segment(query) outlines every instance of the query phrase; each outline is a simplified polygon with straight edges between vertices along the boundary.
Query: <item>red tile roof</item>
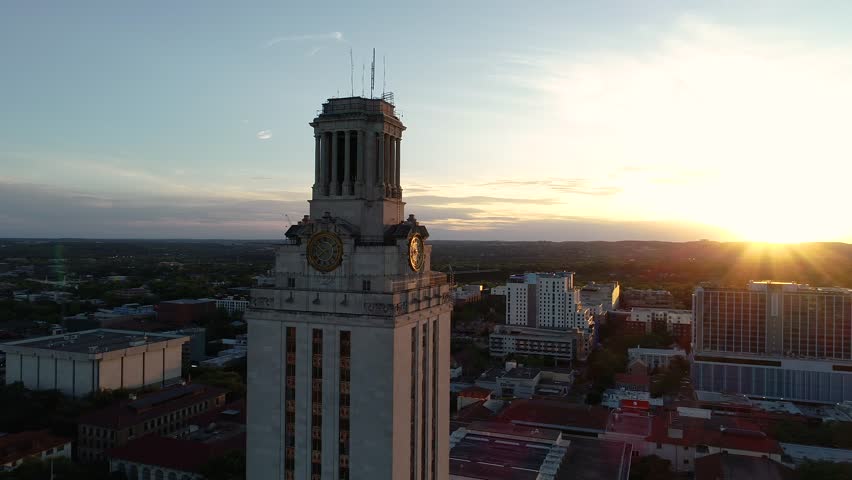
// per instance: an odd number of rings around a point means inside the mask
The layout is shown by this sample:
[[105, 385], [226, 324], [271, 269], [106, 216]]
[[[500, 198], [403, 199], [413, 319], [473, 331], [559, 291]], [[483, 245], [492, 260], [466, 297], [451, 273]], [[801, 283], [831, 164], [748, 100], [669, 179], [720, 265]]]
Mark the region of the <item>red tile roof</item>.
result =
[[[731, 416], [713, 416], [709, 419], [680, 416], [676, 411], [666, 410], [653, 418], [651, 434], [646, 438], [650, 442], [689, 446], [706, 445], [726, 449], [747, 451], [771, 454], [781, 454], [782, 450], [778, 442], [764, 433], [757, 425], [742, 418]], [[670, 436], [670, 431], [678, 431], [682, 433], [680, 438]]]
[[102, 409], [81, 416], [77, 423], [81, 425], [93, 425], [106, 428], [117, 429], [133, 426], [150, 419], [158, 417], [205, 400], [211, 400], [228, 392], [224, 389], [200, 384], [190, 384], [186, 385], [178, 385], [141, 396], [136, 400], [125, 400]]
[[469, 398], [474, 398], [484, 400], [488, 398], [492, 393], [492, 391], [488, 389], [476, 386], [471, 386], [459, 392], [458, 396]]
[[494, 412], [485, 407], [483, 400], [479, 400], [462, 408], [452, 419], [454, 422], [463, 423], [469, 423], [474, 421], [487, 420], [494, 417]]
[[516, 423], [540, 425], [558, 429], [564, 429], [575, 428], [584, 430], [605, 431], [609, 414], [609, 409], [602, 407], [576, 404], [564, 401], [548, 399], [531, 399], [529, 400], [515, 400], [501, 412], [498, 418]]
[[66, 438], [53, 435], [47, 430], [41, 430], [37, 431], [26, 431], [18, 433], [5, 435], [0, 438], [0, 464], [4, 464], [33, 455], [58, 446], [70, 443], [71, 439]]
[[245, 438], [245, 433], [240, 438], [232, 442], [223, 442], [212, 444], [152, 435], [147, 435], [129, 442], [124, 446], [107, 450], [107, 456], [112, 459], [166, 468], [188, 472], [199, 472], [202, 467], [216, 456], [222, 455], [229, 451], [239, 449], [240, 440], [244, 446]]

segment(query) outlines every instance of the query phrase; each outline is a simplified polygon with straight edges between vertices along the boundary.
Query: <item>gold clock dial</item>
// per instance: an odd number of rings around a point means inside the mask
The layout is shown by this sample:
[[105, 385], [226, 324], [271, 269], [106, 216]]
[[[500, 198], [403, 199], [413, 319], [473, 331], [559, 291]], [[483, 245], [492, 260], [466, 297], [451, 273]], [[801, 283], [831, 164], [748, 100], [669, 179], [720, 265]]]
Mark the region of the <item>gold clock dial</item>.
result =
[[331, 232], [320, 232], [313, 235], [310, 239], [307, 246], [307, 252], [308, 260], [312, 267], [321, 272], [330, 272], [336, 269], [341, 263], [343, 252], [343, 245], [341, 239], [335, 234]]
[[409, 264], [412, 270], [419, 271], [422, 269], [425, 259], [425, 248], [423, 240], [419, 234], [416, 234], [410, 238], [408, 246]]

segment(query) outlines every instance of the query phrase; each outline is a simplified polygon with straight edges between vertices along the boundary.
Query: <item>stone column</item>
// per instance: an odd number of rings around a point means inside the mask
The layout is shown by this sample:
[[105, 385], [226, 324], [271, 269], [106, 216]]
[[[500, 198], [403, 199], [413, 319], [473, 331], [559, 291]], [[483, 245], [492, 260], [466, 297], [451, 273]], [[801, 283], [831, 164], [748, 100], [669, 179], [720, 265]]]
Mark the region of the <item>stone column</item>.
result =
[[393, 180], [396, 179], [396, 138], [392, 135], [388, 135], [388, 149], [390, 152], [390, 165], [388, 165], [388, 196], [392, 197], [396, 196], [396, 182]]
[[384, 165], [385, 161], [385, 150], [384, 133], [377, 133], [376, 136], [377, 147], [376, 164], [376, 184], [377, 190], [381, 192], [379, 196], [384, 196], [384, 183], [385, 179], [384, 175], [385, 167]]
[[340, 185], [338, 177], [338, 132], [334, 131], [331, 135], [331, 160], [330, 164], [331, 172], [331, 182], [330, 195], [334, 196], [340, 194]]
[[356, 143], [357, 147], [356, 157], [356, 194], [363, 195], [363, 191], [365, 178], [364, 163], [364, 159], [366, 146], [364, 141], [365, 137], [363, 130], [358, 130]]
[[313, 187], [314, 195], [321, 195], [321, 158], [321, 137], [319, 133], [315, 133], [315, 182]]
[[320, 157], [321, 161], [320, 168], [320, 190], [322, 195], [329, 196], [329, 181], [330, 159], [330, 134], [327, 132], [322, 132], [320, 141], [321, 152]]
[[393, 178], [392, 173], [393, 156], [392, 155], [392, 139], [390, 135], [386, 134], [384, 135], [385, 151], [385, 160], [384, 179], [385, 177], [384, 186], [385, 184], [384, 196], [386, 197], [390, 196], [390, 192], [392, 187]]
[[400, 180], [401, 158], [401, 137], [396, 137], [395, 142], [396, 151], [395, 158], [395, 180], [394, 180], [396, 191], [397, 196], [401, 198], [401, 194], [402, 190]]
[[342, 195], [351, 195], [352, 193], [351, 159], [351, 131], [347, 130], [344, 133], [344, 139], [345, 143], [344, 148], [344, 173]]

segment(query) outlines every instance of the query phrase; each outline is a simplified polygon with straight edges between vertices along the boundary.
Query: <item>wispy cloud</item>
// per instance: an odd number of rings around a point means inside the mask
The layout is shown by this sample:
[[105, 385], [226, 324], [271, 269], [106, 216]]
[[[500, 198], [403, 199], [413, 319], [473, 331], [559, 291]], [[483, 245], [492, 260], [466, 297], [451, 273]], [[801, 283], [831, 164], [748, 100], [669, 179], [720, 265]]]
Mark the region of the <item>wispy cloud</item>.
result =
[[546, 179], [542, 180], [501, 180], [479, 184], [485, 187], [513, 187], [536, 188], [547, 188], [558, 192], [587, 195], [613, 195], [620, 192], [621, 188], [615, 186], [597, 185], [590, 181], [585, 179]]
[[283, 42], [300, 41], [344, 41], [344, 36], [342, 32], [334, 31], [335, 32], [320, 33], [306, 34], [282, 36], [276, 37], [271, 39], [266, 43], [266, 47], [270, 47]]
[[272, 131], [270, 130], [262, 130], [258, 132], [257, 131], [256, 137], [260, 140], [267, 140], [271, 138], [272, 138]]

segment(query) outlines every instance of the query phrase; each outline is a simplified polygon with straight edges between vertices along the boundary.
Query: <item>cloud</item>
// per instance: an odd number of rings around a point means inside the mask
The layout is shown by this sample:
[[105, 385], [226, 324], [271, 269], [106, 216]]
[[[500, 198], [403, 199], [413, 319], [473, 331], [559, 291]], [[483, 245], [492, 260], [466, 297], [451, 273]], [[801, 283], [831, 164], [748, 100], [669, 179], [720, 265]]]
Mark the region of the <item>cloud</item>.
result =
[[261, 140], [266, 140], [272, 138], [272, 131], [270, 130], [262, 130], [258, 132], [257, 131], [256, 137]]
[[[268, 239], [282, 238], [287, 224], [284, 213], [296, 220], [309, 211], [308, 203], [300, 194], [289, 194], [285, 197], [237, 199], [229, 196], [112, 194], [79, 191], [38, 184], [0, 181], [0, 219], [3, 237], [144, 238], [201, 238]], [[633, 239], [692, 240], [700, 238], [724, 239], [723, 233], [707, 227], [644, 222], [617, 222], [591, 218], [564, 217], [556, 218], [522, 218], [496, 213], [481, 207], [446, 207], [423, 205], [412, 202], [405, 208], [426, 225], [435, 239], [570, 240], [616, 240]]]
[[223, 195], [171, 195], [111, 194], [84, 192], [38, 184], [0, 182], [0, 216], [3, 220], [2, 236], [9, 237], [156, 238], [280, 238], [286, 225], [284, 213], [295, 219], [308, 210], [305, 199], [283, 199], [274, 197], [239, 199]]
[[410, 203], [422, 205], [439, 205], [456, 204], [479, 205], [501, 204], [505, 203], [516, 204], [550, 204], [555, 203], [553, 199], [508, 198], [481, 196], [456, 197], [433, 195], [415, 195], [406, 197], [406, 201]]
[[309, 34], [282, 36], [276, 37], [271, 39], [266, 43], [266, 47], [270, 47], [282, 42], [301, 41], [320, 41], [324, 40], [331, 41], [343, 41], [344, 39], [343, 33], [338, 31], [333, 32]]
[[592, 182], [584, 179], [549, 179], [547, 180], [498, 180], [481, 184], [481, 186], [490, 187], [517, 187], [548, 188], [563, 193], [567, 193], [587, 195], [613, 195], [620, 192], [621, 188], [613, 186], [594, 185]]
[[[527, 151], [536, 158], [535, 169], [565, 176], [565, 171], [582, 178], [605, 179], [615, 171], [612, 184], [590, 186], [568, 182], [550, 185], [546, 188], [589, 195], [589, 201], [578, 200], [578, 210], [598, 216], [609, 214], [625, 220], [697, 219], [735, 231], [747, 238], [777, 239], [850, 239], [852, 229], [828, 211], [814, 210], [814, 205], [846, 205], [852, 148], [847, 131], [852, 117], [852, 45], [846, 40], [808, 38], [797, 31], [733, 26], [685, 15], [671, 24], [643, 32], [624, 31], [625, 38], [636, 38], [629, 47], [514, 51], [496, 63], [495, 84], [505, 92], [519, 92], [538, 106], [521, 110], [513, 124], [518, 146], [512, 152]], [[784, 208], [774, 208], [756, 217], [752, 208], [757, 200], [784, 201]], [[810, 218], [815, 231], [804, 232], [790, 218]], [[491, 164], [518, 165], [505, 160], [491, 158]]]
[[313, 56], [321, 50], [322, 50], [323, 47], [313, 47], [312, 49], [308, 51], [307, 56]]

